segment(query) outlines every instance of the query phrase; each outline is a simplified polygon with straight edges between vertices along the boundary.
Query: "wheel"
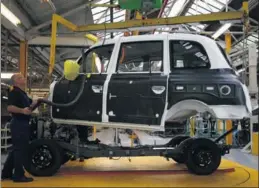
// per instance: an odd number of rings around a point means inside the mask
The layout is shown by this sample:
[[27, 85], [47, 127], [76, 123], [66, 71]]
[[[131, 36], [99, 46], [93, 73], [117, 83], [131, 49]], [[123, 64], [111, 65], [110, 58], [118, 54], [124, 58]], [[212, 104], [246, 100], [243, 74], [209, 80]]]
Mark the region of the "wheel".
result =
[[41, 139], [35, 141], [30, 144], [29, 149], [29, 154], [27, 164], [25, 165], [25, 169], [31, 174], [35, 176], [51, 176], [55, 174], [59, 169], [62, 163], [62, 158], [60, 152], [60, 147], [56, 142], [52, 140]]
[[181, 143], [185, 140], [189, 138], [190, 138], [190, 136], [182, 135], [178, 135], [172, 138], [172, 139], [168, 144], [172, 147], [174, 147], [180, 145], [180, 143]]
[[[187, 144], [187, 142], [183, 142], [191, 137], [188, 136], [181, 135], [174, 137], [170, 142], [170, 146], [172, 147], [176, 147], [180, 145], [181, 143], [185, 143], [181, 145], [181, 149], [183, 150], [183, 153], [186, 148]], [[184, 154], [180, 154], [180, 155], [170, 157], [174, 160], [174, 161], [180, 164], [185, 163], [186, 159], [185, 155]]]
[[221, 153], [219, 148], [216, 143], [208, 139], [203, 138], [199, 138], [193, 140], [187, 151], [187, 156], [186, 165], [189, 171], [197, 175], [209, 175], [216, 171], [219, 166], [221, 162]]
[[65, 150], [60, 147], [58, 147], [61, 158], [61, 165], [62, 165], [68, 162], [71, 158], [71, 157], [68, 153], [67, 154]]

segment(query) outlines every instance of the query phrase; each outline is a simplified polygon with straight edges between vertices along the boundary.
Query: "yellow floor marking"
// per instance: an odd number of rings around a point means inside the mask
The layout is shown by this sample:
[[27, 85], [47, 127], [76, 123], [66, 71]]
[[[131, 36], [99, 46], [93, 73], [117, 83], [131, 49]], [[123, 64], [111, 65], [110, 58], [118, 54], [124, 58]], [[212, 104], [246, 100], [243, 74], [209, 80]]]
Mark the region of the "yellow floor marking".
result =
[[[28, 183], [14, 183], [11, 181], [1, 181], [2, 187], [23, 187], [27, 186], [32, 187], [134, 187], [132, 186], [141, 187], [215, 187], [232, 187], [236, 186], [245, 187], [258, 187], [258, 171], [228, 160], [223, 159], [219, 169], [235, 168], [235, 172], [220, 173], [216, 173], [209, 176], [198, 176], [187, 173], [183, 174], [172, 174], [160, 175], [156, 174], [152, 175], [137, 175], [133, 173], [127, 175], [123, 174], [116, 175], [112, 174], [108, 174], [104, 175], [100, 174], [87, 176], [84, 172], [87, 171], [102, 171], [133, 170], [177, 170], [186, 169], [185, 165], [175, 164], [173, 160], [168, 161], [161, 157], [134, 157], [136, 158], [131, 158], [132, 162], [129, 162], [127, 158], [122, 158], [118, 160], [110, 160], [106, 158], [101, 158], [89, 159], [82, 163], [76, 161], [68, 163], [61, 168], [59, 173], [52, 177], [33, 177], [35, 178], [34, 182]], [[78, 175], [71, 175], [72, 172], [83, 173]]]

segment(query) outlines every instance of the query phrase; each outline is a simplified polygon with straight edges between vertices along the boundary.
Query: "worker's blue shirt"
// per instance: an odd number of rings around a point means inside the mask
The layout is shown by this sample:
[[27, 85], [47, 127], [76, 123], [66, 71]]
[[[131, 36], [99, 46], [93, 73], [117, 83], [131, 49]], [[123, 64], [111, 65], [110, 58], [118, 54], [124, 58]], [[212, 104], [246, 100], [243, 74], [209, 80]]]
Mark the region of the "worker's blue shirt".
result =
[[[24, 91], [19, 88], [14, 86], [12, 90], [10, 92], [9, 90], [8, 99], [8, 105], [12, 105], [17, 107], [19, 108], [23, 108], [30, 107], [31, 103], [32, 105], [32, 100]], [[22, 120], [29, 121], [31, 116], [29, 115], [13, 113], [12, 114], [13, 119], [20, 120]]]

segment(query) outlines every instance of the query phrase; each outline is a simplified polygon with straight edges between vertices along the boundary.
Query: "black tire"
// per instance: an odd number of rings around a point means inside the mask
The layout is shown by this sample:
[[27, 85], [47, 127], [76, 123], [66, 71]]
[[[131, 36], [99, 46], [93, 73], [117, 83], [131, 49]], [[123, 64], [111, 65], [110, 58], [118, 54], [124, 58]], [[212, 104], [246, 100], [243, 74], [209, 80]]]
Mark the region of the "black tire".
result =
[[40, 139], [35, 141], [30, 144], [29, 149], [29, 154], [27, 164], [25, 165], [25, 169], [31, 174], [34, 176], [53, 176], [59, 169], [62, 163], [62, 158], [60, 152], [60, 147], [55, 141], [51, 140], [44, 139]]
[[[183, 135], [179, 135], [175, 137], [170, 141], [170, 146], [173, 147], [179, 147], [181, 145], [181, 149], [183, 152], [183, 154], [180, 154], [176, 156], [172, 156], [171, 158], [176, 162], [180, 164], [186, 163], [185, 162], [187, 157], [184, 154], [187, 144], [187, 142], [184, 141], [188, 139], [191, 137]], [[186, 143], [186, 144], [182, 144], [182, 146], [181, 143]]]
[[208, 139], [204, 138], [197, 138], [199, 139], [194, 139], [189, 147], [188, 146], [186, 165], [189, 171], [197, 175], [209, 175], [215, 172], [219, 166], [221, 162], [221, 153], [219, 148], [216, 143]]
[[182, 135], [178, 135], [174, 137], [173, 137], [168, 144], [172, 147], [174, 147], [180, 145], [180, 143], [181, 143], [185, 140], [189, 138], [190, 138], [190, 136]]
[[184, 155], [181, 155], [177, 156], [173, 156], [172, 159], [176, 162], [180, 164], [181, 164], [185, 163], [186, 159], [182, 156]]
[[69, 154], [68, 153], [67, 154], [65, 150], [60, 147], [58, 147], [61, 158], [61, 165], [62, 165], [68, 162], [71, 158]]

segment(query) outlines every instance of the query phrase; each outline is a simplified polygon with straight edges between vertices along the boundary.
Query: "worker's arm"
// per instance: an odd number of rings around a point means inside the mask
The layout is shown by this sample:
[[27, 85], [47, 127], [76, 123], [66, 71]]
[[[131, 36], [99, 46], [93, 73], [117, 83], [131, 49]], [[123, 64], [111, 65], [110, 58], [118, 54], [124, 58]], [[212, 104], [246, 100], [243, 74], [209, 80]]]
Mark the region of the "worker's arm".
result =
[[32, 100], [31, 105], [32, 106], [36, 105], [36, 104], [38, 100]]
[[24, 114], [28, 115], [31, 114], [31, 110], [30, 112], [29, 108], [20, 108], [13, 105], [8, 105], [7, 110], [9, 113], [15, 113]]

